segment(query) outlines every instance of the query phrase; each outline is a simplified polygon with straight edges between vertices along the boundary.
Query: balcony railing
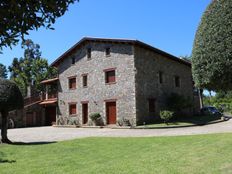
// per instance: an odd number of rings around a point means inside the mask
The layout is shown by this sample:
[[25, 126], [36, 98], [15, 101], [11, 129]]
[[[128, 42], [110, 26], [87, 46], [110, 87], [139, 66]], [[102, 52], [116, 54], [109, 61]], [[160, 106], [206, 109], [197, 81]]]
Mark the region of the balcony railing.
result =
[[40, 102], [46, 100], [53, 99], [57, 98], [58, 94], [56, 93], [50, 93], [46, 95], [46, 93], [41, 93], [43, 94], [38, 94], [33, 96], [24, 98], [24, 106], [26, 106], [30, 105], [34, 103]]

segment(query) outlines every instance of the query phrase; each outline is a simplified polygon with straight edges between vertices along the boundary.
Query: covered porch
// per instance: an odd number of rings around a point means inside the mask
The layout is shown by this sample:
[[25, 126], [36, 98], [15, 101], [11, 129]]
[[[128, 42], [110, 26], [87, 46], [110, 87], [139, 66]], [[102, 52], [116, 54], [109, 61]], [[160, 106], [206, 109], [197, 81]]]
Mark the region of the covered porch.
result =
[[45, 107], [45, 122], [47, 126], [53, 125], [56, 124], [57, 112], [57, 106], [58, 94], [57, 87], [59, 79], [58, 77], [56, 78], [50, 79], [42, 81], [41, 84], [45, 85], [45, 92], [42, 96], [43, 100], [38, 104], [43, 105], [44, 109]]

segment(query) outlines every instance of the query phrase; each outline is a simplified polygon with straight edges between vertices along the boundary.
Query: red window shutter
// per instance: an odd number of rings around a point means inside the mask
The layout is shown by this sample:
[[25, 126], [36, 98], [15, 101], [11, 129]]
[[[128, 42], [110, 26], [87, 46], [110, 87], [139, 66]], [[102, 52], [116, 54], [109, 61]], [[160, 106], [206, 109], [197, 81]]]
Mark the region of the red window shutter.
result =
[[69, 112], [71, 116], [72, 115], [76, 114], [76, 104], [70, 104], [69, 108]]
[[106, 72], [106, 83], [112, 83], [116, 81], [115, 74], [115, 70], [111, 71]]

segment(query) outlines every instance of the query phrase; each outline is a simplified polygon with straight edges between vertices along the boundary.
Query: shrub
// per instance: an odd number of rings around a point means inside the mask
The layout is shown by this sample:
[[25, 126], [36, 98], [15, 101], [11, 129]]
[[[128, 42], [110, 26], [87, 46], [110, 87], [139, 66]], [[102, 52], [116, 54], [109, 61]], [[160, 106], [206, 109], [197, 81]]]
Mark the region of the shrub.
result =
[[168, 108], [168, 110], [171, 110], [175, 112], [175, 113], [180, 112], [185, 109], [187, 109], [193, 107], [193, 104], [192, 99], [189, 98], [178, 94], [176, 93], [171, 93], [166, 99], [166, 104]]
[[95, 125], [98, 126], [104, 126], [104, 123], [100, 113], [92, 113], [91, 115], [90, 113], [90, 118]]
[[90, 115], [90, 119], [93, 121], [95, 121], [99, 119], [100, 117], [101, 119], [101, 117], [100, 113], [91, 113]]
[[160, 117], [164, 122], [165, 123], [167, 124], [169, 120], [173, 117], [174, 113], [174, 112], [166, 110], [162, 111], [160, 111]]

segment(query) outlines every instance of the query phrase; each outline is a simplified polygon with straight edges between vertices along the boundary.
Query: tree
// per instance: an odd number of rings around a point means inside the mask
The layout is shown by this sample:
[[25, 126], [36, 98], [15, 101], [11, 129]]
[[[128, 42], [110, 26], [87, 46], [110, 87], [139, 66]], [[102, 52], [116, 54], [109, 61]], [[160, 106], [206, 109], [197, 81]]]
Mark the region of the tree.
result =
[[9, 70], [11, 74], [10, 79], [14, 81], [19, 87], [21, 92], [22, 92], [23, 96], [26, 96], [28, 92], [28, 87], [33, 87], [33, 92], [37, 93], [44, 90], [42, 84], [41, 86], [40, 82], [45, 79], [50, 78], [57, 76], [57, 72], [55, 68], [53, 67], [49, 67], [47, 60], [43, 58], [41, 58], [41, 54], [40, 47], [38, 44], [34, 44], [32, 40], [27, 40], [23, 42], [22, 41], [22, 46], [24, 49], [24, 57], [19, 59], [18, 58], [14, 58], [12, 64], [9, 68]]
[[36, 30], [41, 27], [45, 27], [48, 29], [53, 29], [50, 24], [54, 24], [57, 18], [62, 16], [68, 10], [68, 6], [78, 0], [51, 0], [47, 1], [43, 0], [32, 0], [28, 1], [24, 0], [1, 0], [0, 7], [0, 50], [5, 46], [9, 46], [16, 45], [19, 41], [20, 36], [24, 41], [24, 35], [28, 35], [28, 30]]
[[1, 138], [1, 142], [4, 143], [10, 143], [10, 141], [7, 136], [7, 121], [8, 113], [9, 111], [17, 109], [21, 109], [23, 106], [23, 98], [21, 93], [19, 89], [15, 83], [11, 81], [6, 79], [0, 78], [0, 111], [2, 118]]
[[5, 78], [6, 80], [7, 76], [7, 70], [5, 65], [4, 67], [4, 65], [0, 63], [0, 76], [1, 78]]
[[195, 38], [192, 54], [192, 66], [193, 76], [195, 83], [198, 87], [216, 91], [222, 90], [226, 91], [232, 89], [232, 40], [232, 0], [213, 0], [204, 13], [197, 31]]

